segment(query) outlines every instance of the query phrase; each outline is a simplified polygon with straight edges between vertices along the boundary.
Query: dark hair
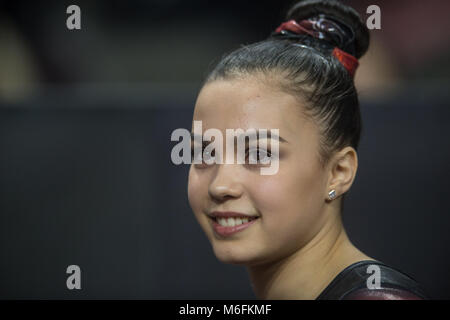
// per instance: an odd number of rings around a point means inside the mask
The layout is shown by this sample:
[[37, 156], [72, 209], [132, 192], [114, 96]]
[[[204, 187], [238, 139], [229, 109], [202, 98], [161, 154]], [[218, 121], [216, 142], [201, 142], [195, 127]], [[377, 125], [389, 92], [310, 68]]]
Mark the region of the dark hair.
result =
[[353, 146], [357, 151], [362, 127], [358, 98], [353, 79], [341, 63], [330, 52], [336, 47], [358, 58], [364, 55], [369, 45], [369, 32], [359, 15], [354, 9], [337, 1], [329, 0], [305, 0], [297, 3], [291, 7], [286, 16], [286, 21], [293, 19], [297, 21], [314, 17], [323, 14], [344, 26], [351, 29], [351, 33], [343, 34], [343, 41], [336, 41], [319, 39], [308, 35], [290, 35], [284, 37], [272, 33], [266, 40], [248, 45], [244, 45], [232, 52], [225, 55], [217, 64], [206, 78], [202, 86], [214, 80], [224, 80], [240, 78], [250, 75], [261, 76], [262, 81], [269, 80], [276, 80], [275, 84], [282, 90], [295, 96], [305, 103], [305, 115], [309, 116], [319, 125], [321, 132], [321, 144], [319, 152], [319, 157], [322, 164], [326, 164], [333, 152], [347, 146]]

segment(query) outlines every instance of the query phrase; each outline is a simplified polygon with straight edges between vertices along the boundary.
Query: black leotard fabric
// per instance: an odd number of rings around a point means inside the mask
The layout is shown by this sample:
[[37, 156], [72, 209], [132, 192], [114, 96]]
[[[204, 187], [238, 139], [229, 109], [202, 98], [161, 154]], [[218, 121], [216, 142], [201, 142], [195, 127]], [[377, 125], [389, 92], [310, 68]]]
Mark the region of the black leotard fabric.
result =
[[[381, 262], [372, 260], [364, 260], [352, 264], [339, 273], [325, 289], [321, 293], [315, 300], [421, 300], [428, 299], [428, 297], [416, 281], [408, 275], [400, 271]], [[380, 269], [380, 286], [377, 288], [368, 289], [367, 280], [373, 274], [367, 270], [370, 265], [377, 265]]]

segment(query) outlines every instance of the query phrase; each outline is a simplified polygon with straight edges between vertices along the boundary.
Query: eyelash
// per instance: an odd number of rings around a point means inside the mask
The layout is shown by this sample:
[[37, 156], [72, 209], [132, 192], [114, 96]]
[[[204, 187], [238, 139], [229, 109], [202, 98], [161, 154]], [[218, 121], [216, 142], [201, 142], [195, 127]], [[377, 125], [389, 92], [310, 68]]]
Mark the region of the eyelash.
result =
[[262, 150], [262, 152], [267, 154], [267, 157], [271, 157], [271, 151], [268, 149], [266, 150], [258, 148], [256, 148], [249, 150], [250, 149], [246, 149], [246, 158], [247, 160], [247, 155], [248, 155], [250, 151], [255, 152], [256, 150], [257, 157], [257, 161], [261, 161], [261, 159], [259, 157], [261, 152]]

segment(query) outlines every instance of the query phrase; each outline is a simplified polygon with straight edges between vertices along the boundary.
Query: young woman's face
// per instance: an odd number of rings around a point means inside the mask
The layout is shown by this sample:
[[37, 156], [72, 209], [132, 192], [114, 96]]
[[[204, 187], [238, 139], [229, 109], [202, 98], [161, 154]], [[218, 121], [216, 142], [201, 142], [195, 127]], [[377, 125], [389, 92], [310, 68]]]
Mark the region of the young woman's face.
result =
[[[270, 262], [291, 254], [302, 247], [318, 232], [325, 222], [324, 206], [327, 193], [327, 176], [319, 161], [319, 133], [314, 123], [301, 116], [300, 110], [302, 106], [294, 97], [263, 84], [254, 77], [243, 80], [215, 81], [204, 86], [197, 99], [193, 119], [202, 121], [202, 133], [208, 129], [215, 128], [221, 131], [226, 145], [226, 129], [268, 129], [279, 129], [279, 134], [286, 142], [279, 142], [279, 169], [275, 175], [261, 175], [260, 169], [261, 165], [243, 164], [233, 164], [191, 165], [189, 174], [188, 191], [189, 202], [198, 222], [206, 234], [218, 259], [224, 262], [236, 264], [253, 265]], [[216, 233], [213, 227], [214, 221], [207, 215], [215, 211], [233, 211], [259, 217], [249, 227], [227, 236]]]

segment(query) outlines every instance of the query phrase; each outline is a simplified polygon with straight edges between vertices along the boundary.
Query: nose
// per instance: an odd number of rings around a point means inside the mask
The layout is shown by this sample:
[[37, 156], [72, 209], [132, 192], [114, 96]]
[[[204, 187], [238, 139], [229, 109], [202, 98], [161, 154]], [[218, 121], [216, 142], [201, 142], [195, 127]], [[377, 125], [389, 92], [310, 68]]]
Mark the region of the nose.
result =
[[239, 176], [238, 172], [239, 166], [235, 164], [220, 164], [216, 166], [216, 172], [214, 178], [210, 184], [208, 190], [210, 196], [214, 199], [219, 201], [223, 201], [230, 198], [238, 198], [242, 195], [243, 191], [243, 187], [239, 180]]

